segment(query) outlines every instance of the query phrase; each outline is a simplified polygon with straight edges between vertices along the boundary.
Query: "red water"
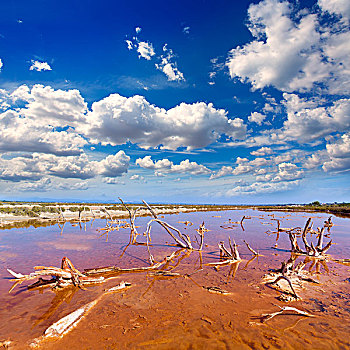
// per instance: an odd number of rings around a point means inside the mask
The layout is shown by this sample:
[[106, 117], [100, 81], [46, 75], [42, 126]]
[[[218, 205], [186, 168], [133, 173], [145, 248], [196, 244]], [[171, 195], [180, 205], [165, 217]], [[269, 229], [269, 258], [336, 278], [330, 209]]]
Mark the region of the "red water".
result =
[[[310, 262], [307, 267], [321, 284], [306, 283], [299, 293], [302, 299], [287, 304], [277, 300], [280, 292], [262, 283], [263, 276], [289, 258], [290, 241], [286, 233], [280, 233], [277, 250], [272, 248], [276, 242], [276, 234], [265, 233], [276, 229], [276, 223], [271, 215], [281, 220], [281, 227], [304, 226], [308, 217], [313, 216], [314, 228], [321, 226], [328, 215], [324, 214], [265, 212], [251, 210], [237, 211], [194, 213], [164, 216], [166, 221], [191, 236], [193, 242], [197, 227], [204, 221], [210, 231], [205, 234], [203, 253], [182, 250], [172, 262], [173, 270], [183, 276], [156, 277], [149, 272], [123, 274], [103, 284], [82, 290], [74, 287], [53, 291], [49, 288], [41, 291], [27, 290], [28, 281], [8, 293], [12, 285], [6, 268], [26, 274], [32, 272], [34, 266], [39, 265], [60, 267], [62, 257], [67, 255], [79, 270], [96, 267], [114, 265], [124, 268], [148, 266], [148, 254], [145, 245], [129, 246], [122, 258], [122, 252], [129, 240], [129, 228], [110, 232], [107, 242], [97, 230], [105, 225], [104, 220], [97, 220], [80, 228], [67, 223], [62, 233], [57, 225], [51, 227], [4, 230], [0, 232], [0, 341], [11, 340], [13, 348], [26, 348], [31, 341], [42, 334], [46, 328], [64, 316], [100, 296], [106, 288], [119, 284], [122, 280], [132, 283], [132, 287], [124, 292], [106, 295], [77, 326], [74, 330], [59, 340], [44, 344], [46, 349], [213, 349], [258, 349], [262, 348], [305, 349], [350, 349], [350, 307], [349, 266], [334, 262], [332, 258], [350, 258], [350, 219], [332, 218], [335, 225], [330, 231], [330, 238], [325, 238], [325, 244], [331, 238], [335, 243], [328, 252], [330, 256], [324, 264]], [[235, 239], [242, 259], [240, 263], [215, 269], [205, 264], [219, 260], [218, 242], [224, 241], [228, 247], [228, 236]], [[176, 250], [171, 237], [160, 227], [153, 224], [151, 251], [158, 262]], [[290, 305], [317, 316], [312, 318], [286, 315], [276, 317], [263, 323], [257, 316], [278, 310], [277, 306]], [[227, 295], [209, 293], [205, 287], [215, 286], [232, 293]], [[252, 255], [244, 244], [243, 239], [262, 255], [252, 260]], [[142, 233], [149, 218], [138, 218], [136, 223]], [[252, 217], [244, 221], [244, 231], [239, 224], [233, 226], [232, 222], [239, 221], [243, 215]], [[193, 226], [187, 227], [178, 221], [193, 221]], [[183, 274], [190, 274], [202, 268], [190, 277]]]

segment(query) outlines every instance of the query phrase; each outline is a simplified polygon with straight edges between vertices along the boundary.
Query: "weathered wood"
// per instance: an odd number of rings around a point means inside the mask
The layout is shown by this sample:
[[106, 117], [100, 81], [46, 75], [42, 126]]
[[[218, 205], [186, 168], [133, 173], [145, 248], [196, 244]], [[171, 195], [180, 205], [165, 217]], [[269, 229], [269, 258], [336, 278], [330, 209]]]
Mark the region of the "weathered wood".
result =
[[271, 319], [276, 316], [279, 315], [283, 314], [284, 311], [293, 311], [297, 313], [295, 314], [288, 313], [288, 315], [302, 316], [309, 317], [315, 317], [315, 316], [305, 311], [300, 310], [296, 308], [287, 306], [279, 307], [281, 306], [275, 305], [277, 306], [282, 310], [272, 313], [270, 313], [261, 315], [262, 322], [264, 322]]

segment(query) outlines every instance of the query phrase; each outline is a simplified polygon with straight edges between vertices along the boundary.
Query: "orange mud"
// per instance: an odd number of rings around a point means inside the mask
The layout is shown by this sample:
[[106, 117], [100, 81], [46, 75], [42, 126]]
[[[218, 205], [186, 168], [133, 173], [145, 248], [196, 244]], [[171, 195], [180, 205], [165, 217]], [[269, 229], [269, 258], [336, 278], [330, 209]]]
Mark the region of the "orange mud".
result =
[[[0, 341], [12, 340], [10, 348], [25, 349], [51, 325], [66, 315], [100, 296], [103, 291], [124, 281], [131, 283], [132, 287], [124, 291], [104, 295], [98, 303], [74, 329], [59, 340], [44, 342], [41, 348], [46, 349], [294, 349], [350, 349], [350, 302], [349, 265], [334, 262], [331, 258], [349, 258], [350, 252], [349, 241], [350, 219], [332, 218], [335, 225], [330, 231], [330, 238], [325, 238], [325, 244], [331, 239], [338, 244], [331, 247], [327, 261], [323, 264], [310, 261], [306, 268], [320, 284], [304, 282], [298, 292], [302, 300], [285, 303], [276, 298], [282, 294], [276, 287], [263, 284], [263, 276], [289, 258], [290, 243], [286, 233], [280, 233], [277, 249], [272, 249], [276, 242], [276, 235], [265, 231], [275, 229], [277, 223], [272, 220], [271, 213], [250, 210], [220, 212], [220, 216], [215, 217], [215, 213], [193, 213], [165, 216], [165, 220], [193, 237], [196, 229], [203, 220], [211, 231], [205, 233], [205, 245], [202, 253], [180, 250], [178, 255], [165, 269], [182, 276], [154, 276], [154, 272], [128, 273], [117, 275], [103, 284], [82, 290], [74, 287], [53, 291], [49, 288], [38, 290], [26, 290], [27, 281], [8, 295], [11, 284], [5, 268], [10, 268], [17, 272], [30, 273], [35, 265], [60, 266], [60, 259], [67, 255], [78, 269], [115, 265], [125, 268], [147, 266], [148, 252], [144, 245], [129, 246], [124, 255], [120, 256], [128, 240], [129, 230], [112, 231], [107, 242], [95, 230], [105, 224], [101, 220], [93, 227], [80, 231], [76, 227], [65, 230], [61, 237], [59, 228], [44, 228], [38, 231], [8, 230], [6, 235], [0, 235], [1, 260], [0, 301]], [[228, 236], [234, 237], [242, 259], [240, 263], [221, 267], [217, 270], [204, 264], [219, 260], [218, 242], [224, 240], [228, 246]], [[152, 245], [150, 249], [156, 260], [160, 261], [178, 248], [166, 246], [165, 242], [173, 243], [170, 236], [159, 227], [152, 228]], [[262, 323], [261, 314], [279, 311], [277, 306], [289, 305], [311, 313], [316, 317], [280, 315]], [[281, 221], [281, 227], [303, 226], [306, 220], [305, 213], [275, 213]], [[240, 225], [227, 229], [221, 227], [232, 226], [227, 219], [238, 222], [243, 215], [250, 215], [251, 219], [244, 221], [244, 232]], [[243, 238], [263, 255], [251, 260], [252, 256], [243, 242]], [[227, 295], [210, 293], [205, 287], [215, 287], [231, 292]], [[320, 226], [328, 216], [320, 214], [314, 219], [315, 227]], [[187, 220], [195, 223], [190, 228], [179, 222]], [[143, 228], [149, 218], [140, 218], [140, 224]], [[306, 258], [299, 257], [296, 263]], [[273, 225], [262, 225], [266, 221]]]

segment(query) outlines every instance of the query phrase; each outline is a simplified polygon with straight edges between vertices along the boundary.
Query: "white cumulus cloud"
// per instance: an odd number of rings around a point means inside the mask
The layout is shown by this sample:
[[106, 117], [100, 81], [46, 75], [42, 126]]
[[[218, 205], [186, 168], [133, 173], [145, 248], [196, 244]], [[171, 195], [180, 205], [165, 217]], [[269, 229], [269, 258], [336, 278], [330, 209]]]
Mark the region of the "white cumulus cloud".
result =
[[350, 2], [347, 0], [318, 0], [318, 3], [322, 10], [339, 15], [348, 19], [350, 18]]
[[41, 72], [39, 71], [51, 71], [52, 69], [50, 65], [46, 62], [35, 61], [33, 60], [30, 62], [32, 63], [29, 69]]
[[267, 147], [262, 147], [262, 148], [255, 150], [257, 151], [252, 151], [250, 154], [254, 156], [263, 156], [268, 155], [273, 153], [273, 150], [271, 148]]
[[332, 143], [327, 144], [326, 147], [327, 153], [330, 159], [323, 164], [323, 170], [327, 172], [332, 171], [341, 171], [350, 170], [350, 132], [342, 135], [339, 139]]
[[259, 124], [257, 125], [262, 125], [262, 122], [266, 119], [266, 115], [264, 115], [258, 112], [252, 112], [250, 116], [248, 118], [249, 121], [252, 122]]
[[233, 139], [240, 139], [245, 137], [246, 127], [241, 118], [229, 119], [225, 110], [221, 109], [215, 109], [213, 105], [202, 102], [191, 104], [182, 103], [168, 110], [151, 105], [143, 96], [124, 97], [118, 94], [113, 94], [92, 104], [92, 111], [87, 114], [86, 123], [81, 125], [79, 130], [88, 137], [92, 138], [90, 142], [115, 145], [127, 142], [137, 143], [140, 147], [147, 148], [160, 146], [165, 149], [175, 150], [182, 146], [189, 150], [204, 147], [214, 142], [223, 134]]
[[151, 60], [152, 56], [156, 55], [152, 44], [148, 42], [145, 42], [141, 41], [137, 43], [138, 45], [137, 52], [139, 53], [139, 57], [145, 58], [147, 60]]
[[[350, 89], [349, 83], [350, 73], [350, 49], [348, 43], [350, 39], [349, 28], [343, 27], [340, 31], [336, 22], [322, 23], [317, 14], [313, 14], [306, 11], [300, 11], [296, 17], [293, 5], [287, 1], [265, 0], [249, 6], [248, 13], [249, 23], [248, 27], [255, 39], [249, 43], [231, 50], [226, 64], [232, 78], [237, 78], [243, 82], [250, 82], [255, 89], [261, 89], [267, 86], [273, 86], [282, 91], [308, 91], [315, 87], [315, 84], [323, 84], [323, 88], [330, 93], [337, 94], [348, 93]], [[348, 1], [345, 6], [345, 1], [326, 1], [321, 1], [321, 7], [330, 11], [344, 14], [348, 14]]]
[[117, 154], [108, 156], [100, 161], [91, 161], [85, 153], [78, 156], [56, 156], [52, 154], [34, 153], [32, 155], [15, 157], [10, 159], [0, 158], [0, 179], [10, 181], [33, 180], [39, 180], [44, 177], [51, 176], [62, 178], [67, 178], [88, 179], [93, 178], [99, 175], [103, 176], [114, 177], [120, 176], [128, 171], [130, 157], [125, 154], [124, 151], [119, 151]]
[[157, 175], [167, 173], [188, 173], [192, 175], [198, 175], [207, 174], [211, 172], [208, 168], [195, 162], [191, 162], [187, 159], [183, 161], [182, 160], [179, 164], [175, 164], [167, 159], [157, 160], [159, 161], [153, 161], [150, 156], [145, 156], [144, 158], [140, 158], [136, 160], [136, 164], [143, 168], [148, 169], [156, 170]]

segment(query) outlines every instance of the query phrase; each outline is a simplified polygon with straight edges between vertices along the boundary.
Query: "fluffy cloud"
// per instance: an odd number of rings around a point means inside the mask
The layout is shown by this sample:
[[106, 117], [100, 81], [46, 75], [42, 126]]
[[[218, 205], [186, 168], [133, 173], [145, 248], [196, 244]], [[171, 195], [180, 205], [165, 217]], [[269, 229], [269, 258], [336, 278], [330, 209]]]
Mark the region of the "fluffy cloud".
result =
[[129, 141], [138, 144], [144, 148], [156, 147], [160, 145], [164, 148], [175, 150], [180, 147], [185, 147], [189, 150], [204, 147], [214, 142], [223, 134], [234, 139], [245, 137], [246, 127], [240, 118], [228, 119], [226, 110], [215, 109], [211, 103], [207, 104], [203, 102], [191, 104], [182, 103], [176, 107], [166, 110], [152, 105], [142, 96], [135, 96], [127, 98], [115, 93], [101, 100], [92, 104], [92, 111], [87, 114], [87, 123], [78, 129], [95, 143], [109, 144], [113, 145], [122, 144]]
[[3, 67], [3, 63], [1, 59], [0, 60], [0, 72], [2, 68]]
[[160, 58], [161, 62], [160, 63], [155, 65], [157, 69], [163, 72], [167, 77], [169, 81], [178, 81], [185, 80], [182, 71], [181, 73], [177, 67], [177, 63], [174, 60], [175, 55], [174, 55], [172, 50], [167, 48], [167, 44], [165, 44], [163, 48], [164, 55], [161, 55]]
[[246, 158], [237, 157], [236, 162], [237, 166], [234, 168], [231, 166], [223, 166], [220, 170], [215, 173], [211, 175], [210, 179], [214, 179], [229, 175], [235, 175], [252, 174], [256, 174], [260, 171], [261, 172], [262, 167], [267, 166], [271, 164], [271, 160], [266, 159], [261, 157], [256, 158], [252, 160], [249, 160]]
[[255, 150], [257, 151], [252, 151], [250, 154], [254, 156], [263, 156], [268, 155], [273, 153], [273, 150], [270, 148], [266, 147], [262, 147], [262, 148]]
[[[237, 167], [228, 166], [224, 166], [215, 173], [211, 175], [210, 179], [216, 179], [225, 176], [233, 175], [237, 176], [244, 175], [248, 175], [251, 177], [255, 177], [256, 182], [285, 182], [300, 179], [304, 176], [304, 171], [294, 163], [289, 163], [293, 158], [296, 163], [301, 157], [301, 151], [296, 150], [285, 153], [278, 156], [270, 156], [273, 152], [270, 148], [264, 147], [256, 151], [251, 152], [252, 155], [262, 155], [251, 160], [244, 158], [237, 157], [236, 163]], [[263, 155], [270, 155], [267, 158], [261, 157]]]
[[327, 152], [330, 159], [323, 164], [323, 170], [328, 172], [331, 171], [339, 171], [350, 170], [350, 132], [342, 135], [340, 139], [332, 143], [327, 144], [326, 147]]
[[143, 181], [144, 179], [144, 177], [137, 174], [135, 174], [131, 176], [130, 179], [130, 180], [135, 181]]
[[128, 40], [126, 40], [124, 41], [128, 44], [127, 45], [128, 50], [130, 50], [134, 49], [134, 45], [132, 41]]
[[45, 166], [29, 156], [30, 157], [18, 157], [11, 159], [6, 159], [0, 158], [0, 179], [3, 180], [17, 182], [24, 180], [31, 180], [35, 181], [41, 179], [45, 170]]
[[50, 154], [34, 153], [25, 157], [22, 156], [9, 159], [0, 158], [0, 179], [10, 181], [33, 180], [39, 180], [46, 176], [52, 176], [62, 178], [70, 178], [87, 179], [95, 177], [99, 175], [113, 177], [120, 176], [128, 171], [130, 157], [127, 156], [123, 151], [119, 151], [117, 154], [108, 156], [100, 161], [90, 161], [85, 153], [78, 156], [73, 156], [61, 157]]
[[128, 171], [130, 157], [126, 155], [124, 151], [120, 151], [114, 155], [110, 155], [108, 156], [104, 159], [96, 163], [98, 164], [97, 169], [98, 174], [108, 177], [115, 177], [120, 176]]
[[243, 185], [236, 186], [225, 193], [228, 196], [236, 196], [244, 194], [247, 195], [251, 194], [251, 195], [255, 194], [264, 193], [271, 193], [279, 191], [285, 191], [291, 189], [299, 184], [299, 180], [294, 181], [275, 183], [267, 183], [255, 182], [251, 184], [242, 186]]
[[52, 70], [51, 66], [46, 62], [43, 62], [31, 60], [32, 64], [29, 69], [31, 70], [40, 71], [48, 71]]
[[210, 180], [233, 174], [233, 170], [234, 170], [232, 166], [222, 166], [222, 168], [214, 174], [213, 174], [210, 176]]
[[107, 184], [116, 184], [125, 185], [125, 182], [120, 180], [121, 179], [107, 177], [105, 178], [103, 178], [102, 181]]
[[[163, 49], [163, 54], [157, 56], [151, 42], [140, 41], [138, 37], [134, 36], [131, 40], [125, 40], [128, 50], [136, 49], [139, 54], [139, 58], [144, 58], [150, 61], [155, 55], [158, 62], [159, 63], [155, 63], [155, 67], [162, 72], [167, 76], [168, 81], [185, 81], [184, 76], [182, 72], [178, 69], [177, 64], [175, 60], [175, 55], [172, 50], [167, 47], [167, 44], [164, 44]], [[141, 28], [137, 27], [135, 30], [137, 35], [141, 32]]]
[[326, 150], [321, 150], [323, 151], [319, 151], [313, 154], [310, 157], [306, 158], [306, 159], [303, 165], [306, 169], [314, 169], [322, 165], [327, 161], [329, 161], [329, 157], [327, 154]]
[[350, 17], [350, 5], [349, 1], [345, 0], [318, 0], [318, 3], [320, 7], [321, 7], [323, 11], [327, 11], [330, 13], [334, 13], [341, 16], [349, 19]]
[[30, 192], [45, 192], [49, 190], [51, 186], [51, 180], [48, 178], [43, 178], [38, 181], [24, 182], [18, 185], [17, 190], [21, 191]]
[[87, 105], [78, 90], [54, 90], [51, 86], [35, 85], [31, 88], [23, 85], [10, 94], [4, 90], [0, 90], [0, 105], [3, 111], [0, 115], [0, 151], [6, 152], [15, 151], [50, 153], [58, 155], [76, 155], [82, 152], [82, 148], [89, 142], [116, 145], [130, 141], [146, 148], [161, 146], [165, 148], [175, 150], [180, 147], [191, 149], [204, 147], [214, 142], [223, 134], [232, 139], [245, 138], [246, 127], [241, 118], [229, 119], [225, 110], [214, 108], [212, 104], [207, 104], [202, 102], [191, 104], [182, 103], [168, 110], [151, 105], [143, 96], [135, 96], [128, 98], [113, 94], [99, 101], [92, 104], [92, 110], [88, 111]]
[[257, 125], [262, 125], [262, 123], [265, 119], [266, 117], [267, 116], [257, 112], [252, 112], [250, 116], [248, 118], [249, 121], [252, 122], [259, 124]]
[[38, 84], [30, 89], [26, 86], [19, 87], [19, 91], [15, 90], [11, 95], [15, 100], [24, 99], [27, 103], [25, 107], [20, 110], [21, 115], [35, 120], [38, 124], [45, 125], [49, 124], [56, 127], [63, 127], [68, 125], [73, 126], [80, 122], [84, 122], [84, 115], [87, 110], [87, 104], [82, 97], [79, 90], [74, 89], [65, 91], [60, 89], [56, 90], [49, 86], [45, 86]]
[[292, 181], [299, 179], [303, 177], [303, 170], [302, 170], [292, 163], [282, 163], [278, 165], [278, 172], [276, 176], [272, 179], [273, 182]]
[[[240, 143], [236, 142], [235, 146], [242, 145], [246, 147], [250, 147], [275, 144], [286, 144], [290, 142], [295, 141], [301, 144], [306, 143], [310, 143], [315, 141], [319, 142], [323, 139], [325, 139], [330, 135], [339, 131], [346, 132], [350, 131], [350, 98], [341, 98], [332, 102], [322, 97], [315, 98], [305, 97], [301, 98], [299, 95], [295, 94], [284, 93], [282, 103], [287, 117], [280, 129], [263, 130], [260, 134], [253, 136]], [[226, 144], [231, 146], [231, 143]]]
[[316, 105], [316, 101], [307, 101], [306, 99], [302, 99], [296, 95], [284, 94], [285, 99], [284, 103], [286, 107], [288, 117], [283, 126], [281, 137], [290, 140], [296, 140], [300, 142], [309, 142], [326, 136], [339, 130], [345, 131], [350, 130], [350, 99], [339, 99], [329, 106]]
[[4, 152], [17, 151], [51, 153], [59, 155], [73, 155], [80, 154], [83, 146], [87, 144], [87, 140], [75, 132], [71, 126], [75, 126], [84, 121], [84, 115], [87, 110], [87, 104], [81, 96], [78, 90], [55, 90], [49, 86], [35, 85], [30, 89], [27, 85], [22, 85], [10, 94], [3, 90], [1, 94], [1, 106], [3, 111], [0, 115], [0, 151]]
[[136, 164], [143, 168], [147, 169], [151, 169], [156, 171], [158, 176], [163, 173], [187, 173], [195, 175], [207, 174], [211, 172], [208, 168], [195, 162], [191, 162], [187, 159], [179, 163], [181, 164], [175, 164], [167, 159], [158, 160], [154, 162], [151, 158], [151, 156], [145, 156], [144, 158], [140, 158], [136, 160]]
[[68, 191], [73, 190], [87, 190], [89, 187], [87, 182], [81, 181], [83, 182], [68, 183], [70, 184], [65, 183], [61, 183], [54, 187], [55, 189]]
[[[338, 25], [331, 22], [322, 27], [316, 14], [311, 14], [306, 11], [295, 14], [291, 4], [286, 1], [281, 2], [277, 0], [264, 0], [257, 4], [250, 5], [248, 12], [249, 23], [248, 27], [255, 39], [257, 39], [241, 47], [234, 48], [230, 51], [227, 66], [232, 78], [236, 77], [243, 82], [250, 82], [255, 89], [260, 89], [269, 86], [273, 86], [282, 91], [304, 91], [312, 89], [317, 84], [322, 83], [328, 92], [335, 93], [349, 92], [350, 62], [349, 48], [347, 44], [350, 38], [349, 28], [334, 30], [333, 26]], [[348, 13], [348, 5], [344, 5], [343, 1], [321, 1], [321, 5], [328, 10]]]
[[82, 153], [81, 148], [88, 143], [83, 137], [73, 132], [67, 131], [55, 131], [54, 128], [48, 125], [43, 125], [42, 121], [37, 122], [36, 118], [28, 118], [21, 116], [21, 114], [13, 110], [9, 110], [0, 114], [0, 152], [24, 151], [29, 152], [35, 152], [50, 153], [58, 155], [76, 155]]
[[141, 42], [138, 42], [137, 52], [139, 53], [139, 57], [142, 57], [146, 59], [147, 60], [151, 60], [152, 56], [156, 55], [153, 47], [151, 43], [147, 42], [139, 41]]

